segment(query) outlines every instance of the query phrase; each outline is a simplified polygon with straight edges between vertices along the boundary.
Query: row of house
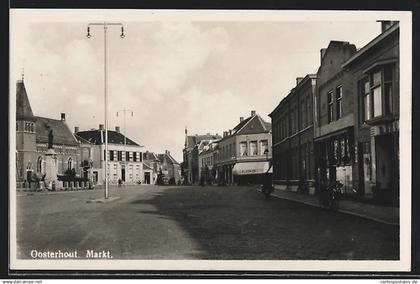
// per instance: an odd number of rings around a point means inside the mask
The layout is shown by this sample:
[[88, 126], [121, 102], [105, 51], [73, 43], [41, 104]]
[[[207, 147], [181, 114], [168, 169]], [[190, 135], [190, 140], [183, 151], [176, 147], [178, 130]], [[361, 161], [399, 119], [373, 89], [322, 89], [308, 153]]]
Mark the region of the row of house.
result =
[[271, 123], [266, 122], [255, 111], [251, 111], [251, 115], [245, 119], [241, 116], [238, 124], [230, 130], [223, 132], [223, 136], [207, 134], [189, 136], [187, 130], [185, 131], [184, 160], [182, 167], [185, 182], [192, 184], [203, 183], [211, 184], [213, 183], [230, 185], [235, 184], [245, 184], [260, 178], [270, 169], [269, 162], [271, 158]]
[[273, 127], [273, 179], [277, 187], [295, 191], [303, 183], [308, 184], [311, 194], [325, 182], [338, 180], [344, 184], [345, 193], [356, 197], [370, 199], [397, 206], [399, 202], [399, 22], [382, 21], [382, 33], [359, 50], [351, 43], [339, 41], [331, 41], [326, 49], [321, 49], [320, 65], [316, 74], [309, 74], [302, 78], [297, 78], [296, 85], [270, 114]]
[[102, 185], [105, 180], [105, 157], [107, 157], [108, 177], [110, 184], [117, 184], [120, 180], [127, 184], [155, 184], [159, 175], [167, 182], [180, 183], [180, 166], [167, 149], [164, 154], [156, 154], [148, 151], [144, 152], [143, 147], [124, 135], [118, 126], [113, 130], [108, 130], [108, 152], [105, 151], [105, 129], [101, 123], [98, 129], [93, 129], [82, 131], [77, 126], [72, 133], [66, 122], [66, 118], [63, 112], [59, 120], [43, 117], [34, 116], [32, 110], [23, 79], [17, 82], [16, 105], [16, 178], [18, 187], [29, 187], [32, 181], [45, 179], [46, 183], [52, 180], [57, 180], [57, 176], [75, 175], [98, 185]]

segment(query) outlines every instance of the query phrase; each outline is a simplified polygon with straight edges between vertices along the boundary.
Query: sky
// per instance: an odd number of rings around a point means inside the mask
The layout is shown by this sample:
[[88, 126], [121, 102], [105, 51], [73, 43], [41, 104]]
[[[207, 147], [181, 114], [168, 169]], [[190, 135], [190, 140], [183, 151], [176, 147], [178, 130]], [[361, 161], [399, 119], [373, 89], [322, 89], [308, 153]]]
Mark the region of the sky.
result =
[[[327, 47], [330, 40], [347, 41], [361, 48], [380, 33], [380, 24], [373, 20], [349, 21], [304, 21], [300, 19], [289, 21], [207, 20], [194, 20], [170, 21], [123, 21], [126, 36], [121, 40], [119, 27], [111, 27], [108, 31], [108, 110], [109, 130], [120, 125], [122, 131], [147, 150], [159, 153], [169, 150], [176, 161], [181, 162], [186, 126], [190, 135], [212, 133], [220, 134], [235, 127], [241, 116], [247, 118], [253, 109], [264, 119], [270, 122], [268, 115], [296, 84], [296, 78], [317, 72], [320, 61], [320, 49]], [[21, 78], [23, 68], [25, 85], [34, 115], [59, 119], [62, 112], [66, 113], [66, 121], [72, 132], [76, 125], [82, 130], [97, 128], [104, 120], [104, 47], [103, 28], [91, 27], [92, 38], [86, 38], [87, 21], [43, 21], [41, 16], [36, 21], [20, 26], [18, 20], [11, 23], [18, 28], [12, 37], [11, 79], [15, 81]], [[125, 130], [122, 112], [117, 118], [117, 111], [125, 109], [132, 111], [127, 113]]]

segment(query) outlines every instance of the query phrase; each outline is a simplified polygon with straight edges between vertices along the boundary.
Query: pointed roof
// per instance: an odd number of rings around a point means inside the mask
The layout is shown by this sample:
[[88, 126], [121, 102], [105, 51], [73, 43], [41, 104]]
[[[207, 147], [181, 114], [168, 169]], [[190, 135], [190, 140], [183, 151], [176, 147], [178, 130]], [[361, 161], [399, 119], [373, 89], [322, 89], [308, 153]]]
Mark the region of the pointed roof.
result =
[[267, 132], [271, 131], [271, 123], [269, 123], [265, 121], [257, 114], [255, 115], [250, 117], [239, 123], [234, 129], [235, 130], [236, 130], [234, 134], [237, 135], [243, 135], [260, 133]]
[[23, 80], [19, 80], [17, 81], [16, 90], [16, 120], [26, 120], [35, 121], [35, 120], [31, 107], [26, 90]]
[[164, 159], [166, 159], [167, 163], [172, 164], [179, 164], [170, 154], [167, 150], [164, 154], [158, 154], [159, 161], [163, 163]]
[[159, 160], [158, 156], [153, 152], [147, 151], [143, 153], [143, 159], [146, 160], [151, 161], [155, 161]]

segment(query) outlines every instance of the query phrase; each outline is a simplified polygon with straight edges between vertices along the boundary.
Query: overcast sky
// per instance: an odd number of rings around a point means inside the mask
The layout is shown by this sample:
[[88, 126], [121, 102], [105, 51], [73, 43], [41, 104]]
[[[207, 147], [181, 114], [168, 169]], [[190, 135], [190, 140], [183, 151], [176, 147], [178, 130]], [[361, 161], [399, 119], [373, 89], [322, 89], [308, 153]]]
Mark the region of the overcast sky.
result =
[[[164, 21], [137, 22], [129, 21], [124, 23], [126, 37], [121, 40], [119, 28], [110, 28], [108, 35], [108, 59], [109, 127], [121, 126], [123, 132], [123, 116], [116, 117], [116, 111], [126, 108], [134, 112], [133, 117], [127, 116], [127, 136], [144, 146], [148, 150], [161, 153], [169, 149], [176, 160], [181, 162], [185, 125], [189, 134], [221, 133], [234, 127], [239, 121], [240, 116], [248, 117], [253, 109], [269, 122], [268, 115], [295, 84], [296, 77], [302, 77], [310, 73], [316, 73], [320, 60], [320, 49], [327, 47], [330, 40], [348, 41], [360, 48], [380, 33], [380, 24], [372, 20], [355, 22], [300, 22], [192, 21], [172, 22]], [[103, 29], [96, 27], [91, 29], [92, 38], [86, 39], [86, 22], [67, 22], [53, 23], [41, 21], [37, 23], [32, 23], [21, 30], [18, 57], [12, 60], [13, 69], [12, 80], [20, 79], [20, 70], [24, 67], [26, 89], [35, 115], [59, 119], [61, 111], [66, 113], [67, 122], [72, 131], [78, 125], [82, 131], [97, 127], [104, 120], [103, 57]]]

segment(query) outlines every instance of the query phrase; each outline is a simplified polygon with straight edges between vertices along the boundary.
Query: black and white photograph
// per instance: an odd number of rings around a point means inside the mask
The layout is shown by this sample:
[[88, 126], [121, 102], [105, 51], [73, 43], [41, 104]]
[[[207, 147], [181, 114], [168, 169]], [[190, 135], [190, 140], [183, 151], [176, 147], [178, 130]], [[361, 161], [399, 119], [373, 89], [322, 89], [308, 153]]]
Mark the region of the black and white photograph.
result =
[[10, 265], [12, 269], [206, 270], [299, 271], [409, 271], [411, 262], [411, 13], [401, 11], [264, 11], [144, 10], [10, 9], [10, 221]]

